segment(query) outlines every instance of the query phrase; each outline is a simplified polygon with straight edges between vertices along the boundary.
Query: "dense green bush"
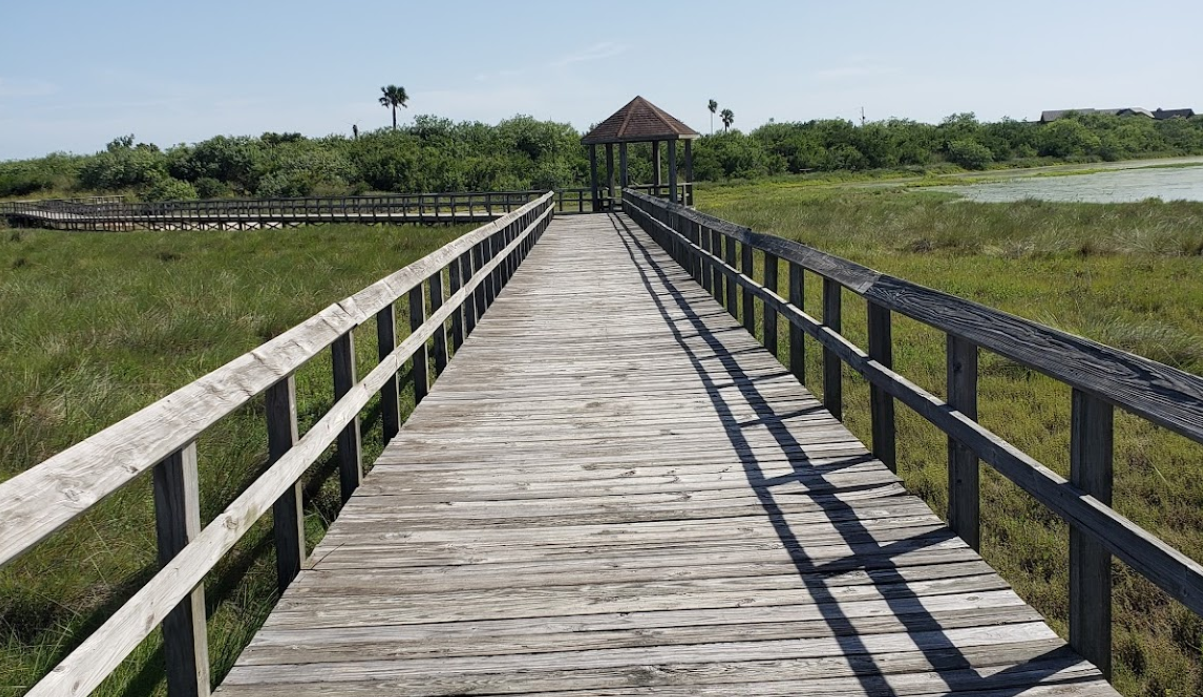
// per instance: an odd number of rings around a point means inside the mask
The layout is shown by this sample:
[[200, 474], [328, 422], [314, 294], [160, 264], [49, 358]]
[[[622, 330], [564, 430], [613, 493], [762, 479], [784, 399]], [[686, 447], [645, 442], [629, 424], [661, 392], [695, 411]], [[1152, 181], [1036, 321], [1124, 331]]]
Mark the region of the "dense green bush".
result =
[[988, 147], [975, 141], [967, 140], [958, 140], [950, 143], [948, 147], [948, 158], [950, 162], [967, 169], [978, 170], [984, 169], [990, 164], [994, 162], [993, 154]]
[[151, 201], [195, 200], [199, 194], [191, 183], [168, 177], [163, 177], [150, 185], [143, 194], [143, 200]]
[[[296, 133], [265, 133], [260, 136], [218, 136], [195, 144], [175, 146], [163, 151], [151, 144], [136, 144], [133, 135], [118, 137], [102, 152], [89, 156], [55, 155], [18, 162], [0, 162], [0, 197], [42, 196], [97, 192], [116, 192], [161, 197], [170, 181], [187, 182], [199, 197], [340, 195], [368, 192], [418, 192], [565, 188], [589, 184], [588, 153], [572, 126], [519, 115], [495, 125], [420, 115], [409, 126], [363, 133], [356, 139], [336, 135], [310, 139]], [[948, 167], [982, 169], [1000, 164], [1026, 166], [1064, 160], [1093, 161], [1149, 156], [1203, 153], [1203, 118], [1160, 120], [1079, 113], [1047, 125], [1005, 119], [992, 123], [980, 123], [972, 113], [960, 113], [933, 125], [899, 118], [859, 125], [838, 119], [766, 124], [747, 133], [734, 129], [701, 138], [694, 143], [695, 181], [746, 179], [792, 173], [893, 169], [921, 172]], [[647, 143], [629, 146], [629, 169], [632, 182], [648, 183], [652, 180], [651, 148]]]

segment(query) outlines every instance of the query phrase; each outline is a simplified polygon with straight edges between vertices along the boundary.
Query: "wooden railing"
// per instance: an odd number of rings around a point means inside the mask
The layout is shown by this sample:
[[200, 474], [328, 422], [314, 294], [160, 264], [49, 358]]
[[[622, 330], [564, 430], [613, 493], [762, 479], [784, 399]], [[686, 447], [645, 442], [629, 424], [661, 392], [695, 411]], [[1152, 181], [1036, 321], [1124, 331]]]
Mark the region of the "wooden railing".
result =
[[[591, 189], [587, 187], [555, 189], [557, 213], [587, 213], [608, 211], [616, 208], [610, 199], [608, 188], [602, 187], [599, 191], [599, 200], [596, 209], [592, 199]], [[634, 185], [627, 188], [657, 197], [667, 197], [670, 190], [669, 184], [660, 185]], [[677, 184], [678, 200], [692, 207], [694, 199], [694, 186], [691, 181]]]
[[[426, 396], [432, 367], [437, 377], [555, 215], [550, 192], [455, 241], [323, 311], [298, 326], [142, 410], [0, 485], [0, 566], [7, 564], [123, 487], [152, 470], [161, 570], [27, 694], [38, 696], [87, 695], [155, 628], [162, 625], [171, 697], [209, 694], [209, 680], [203, 578], [269, 510], [274, 524], [279, 586], [284, 589], [299, 571], [306, 554], [301, 503], [301, 476], [335, 441], [344, 503], [362, 479], [358, 416], [375, 394], [380, 393], [384, 441], [396, 435], [400, 423], [398, 372], [411, 359], [415, 401]], [[269, 467], [208, 526], [200, 525], [196, 443], [211, 426], [265, 393]], [[294, 373], [328, 347], [332, 352], [335, 404], [303, 437], [298, 437]], [[352, 330], [374, 318], [379, 342], [379, 365], [357, 380]], [[397, 343], [394, 304], [407, 296], [410, 321], [410, 335]]]
[[466, 192], [396, 195], [254, 199], [224, 199], [131, 203], [120, 202], [88, 203], [73, 201], [16, 202], [0, 204], [0, 217], [6, 217], [18, 224], [40, 224], [69, 229], [115, 229], [152, 228], [183, 229], [218, 227], [238, 227], [325, 222], [392, 223], [460, 222], [485, 221], [511, 212], [542, 196], [542, 191], [505, 191], [501, 192]]
[[[825, 407], [839, 419], [842, 413], [842, 360], [870, 382], [871, 448], [874, 456], [896, 471], [895, 400], [901, 401], [949, 436], [948, 525], [973, 548], [979, 548], [979, 458], [1070, 524], [1069, 641], [1074, 648], [1110, 676], [1111, 662], [1111, 554], [1197, 614], [1203, 616], [1203, 567], [1112, 509], [1113, 407], [1117, 407], [1203, 444], [1203, 378], [953, 296], [883, 274], [795, 242], [751, 230], [632, 190], [624, 192], [623, 209], [754, 334], [755, 303], [762, 304], [764, 344], [776, 356], [779, 316], [789, 323], [788, 368], [805, 384], [804, 333], [822, 345], [822, 382]], [[978, 350], [986, 350], [1051, 377], [1072, 388], [1069, 481], [977, 422]], [[947, 338], [947, 400], [942, 400], [892, 370], [891, 313], [897, 313], [943, 332]], [[867, 348], [858, 347], [841, 334], [842, 288], [863, 297], [867, 304]], [[822, 321], [814, 318], [803, 307], [804, 270], [822, 278]], [[781, 261], [787, 263], [788, 299], [777, 294]], [[763, 278], [754, 278], [756, 255], [763, 256]]]

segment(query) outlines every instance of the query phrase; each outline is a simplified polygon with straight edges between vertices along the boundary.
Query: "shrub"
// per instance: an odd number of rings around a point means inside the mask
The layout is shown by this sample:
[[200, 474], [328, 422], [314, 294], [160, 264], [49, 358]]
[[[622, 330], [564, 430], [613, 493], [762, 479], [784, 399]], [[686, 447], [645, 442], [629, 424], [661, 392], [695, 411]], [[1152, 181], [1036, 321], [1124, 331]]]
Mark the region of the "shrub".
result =
[[199, 196], [191, 183], [165, 176], [151, 184], [142, 196], [145, 201], [160, 201], [193, 200]]
[[951, 162], [967, 169], [978, 170], [984, 169], [994, 162], [993, 154], [989, 148], [975, 141], [959, 140], [950, 143], [948, 147], [948, 160]]

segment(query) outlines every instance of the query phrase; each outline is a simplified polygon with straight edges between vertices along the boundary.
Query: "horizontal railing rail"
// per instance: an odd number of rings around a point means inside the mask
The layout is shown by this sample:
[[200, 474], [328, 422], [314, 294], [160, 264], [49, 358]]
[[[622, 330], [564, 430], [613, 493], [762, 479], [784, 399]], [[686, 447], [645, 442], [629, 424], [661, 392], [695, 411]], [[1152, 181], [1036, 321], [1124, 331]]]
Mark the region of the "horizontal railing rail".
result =
[[[949, 527], [976, 549], [979, 545], [979, 460], [987, 463], [1070, 525], [1070, 644], [1110, 675], [1111, 594], [1110, 554], [1116, 557], [1194, 612], [1203, 616], [1203, 567], [1111, 508], [1114, 406], [1203, 444], [1203, 378], [960, 298], [896, 278], [789, 240], [756, 231], [629, 189], [623, 195], [623, 209], [754, 334], [756, 301], [761, 304], [765, 346], [776, 355], [779, 316], [790, 324], [788, 368], [806, 383], [803, 333], [817, 341], [822, 349], [824, 406], [842, 419], [842, 361], [870, 383], [871, 448], [874, 455], [896, 471], [894, 400], [901, 401], [949, 436]], [[1070, 475], [1069, 481], [977, 422], [978, 350], [985, 349], [1072, 387]], [[943, 332], [947, 338], [947, 400], [940, 399], [892, 369], [891, 313], [903, 315]], [[842, 288], [865, 298], [868, 311], [868, 348], [861, 349], [842, 334]], [[822, 277], [822, 322], [803, 310], [804, 270]], [[777, 293], [781, 261], [787, 263], [788, 299]], [[763, 256], [764, 277], [754, 278], [755, 254]]]
[[[161, 623], [168, 665], [168, 689], [172, 696], [209, 694], [209, 671], [205, 634], [204, 577], [268, 510], [273, 513], [279, 586], [282, 590], [299, 571], [305, 556], [300, 477], [335, 442], [344, 503], [362, 478], [358, 416], [375, 394], [380, 394], [384, 440], [392, 439], [400, 426], [398, 371], [412, 360], [415, 402], [427, 395], [431, 357], [436, 378], [555, 215], [553, 197], [549, 192], [322, 311], [305, 322], [157, 402], [0, 485], [0, 566], [7, 564], [120, 489], [153, 470], [161, 570], [27, 694], [32, 695], [86, 695], [99, 684]], [[265, 395], [269, 467], [208, 526], [200, 527], [196, 443], [210, 427], [260, 395]], [[294, 374], [326, 348], [332, 350], [335, 404], [299, 439]], [[380, 363], [359, 381], [356, 377], [353, 329], [376, 318]], [[394, 304], [407, 295], [411, 334], [397, 343]]]

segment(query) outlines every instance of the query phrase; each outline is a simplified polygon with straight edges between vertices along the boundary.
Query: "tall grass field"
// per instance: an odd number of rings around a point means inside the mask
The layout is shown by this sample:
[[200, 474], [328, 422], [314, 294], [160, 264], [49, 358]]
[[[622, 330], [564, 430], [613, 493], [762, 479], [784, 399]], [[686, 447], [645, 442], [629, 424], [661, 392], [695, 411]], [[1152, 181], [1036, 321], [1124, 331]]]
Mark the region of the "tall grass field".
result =
[[[0, 480], [7, 479], [164, 396], [304, 320], [320, 310], [451, 241], [472, 227], [383, 227], [332, 225], [279, 231], [77, 233], [37, 230], [0, 230], [0, 454]], [[150, 477], [143, 477], [0, 572], [0, 695], [22, 695], [152, 575], [157, 568]], [[228, 555], [206, 581], [210, 650], [216, 679], [226, 673], [276, 601], [274, 555], [269, 515]], [[202, 521], [207, 523], [256, 478], [266, 460], [265, 414], [261, 398], [218, 423], [199, 440]], [[161, 644], [156, 631], [98, 692], [104, 695], [166, 695]], [[297, 375], [298, 411], [303, 433], [333, 402], [329, 352], [312, 359]], [[340, 505], [332, 463], [320, 460], [306, 478], [307, 530], [312, 545]], [[355, 336], [361, 376], [376, 363], [375, 327], [365, 326]], [[370, 463], [381, 450], [378, 419], [371, 404], [363, 417], [365, 462]], [[412, 407], [412, 394], [403, 397], [403, 415]], [[409, 327], [402, 311], [397, 326]]]
[[[818, 187], [780, 182], [699, 189], [698, 208], [719, 217], [804, 243], [882, 271], [1108, 344], [1198, 374], [1203, 372], [1203, 203], [1059, 204], [1036, 202], [978, 204], [919, 189]], [[1116, 410], [1114, 508], [1194, 559], [1203, 561], [1203, 446]], [[1114, 564], [1114, 683], [1126, 695], [1203, 695], [1203, 622], [1116, 560]], [[1041, 505], [983, 464], [982, 495], [983, 556], [1065, 637], [1068, 624], [1068, 528]], [[980, 422], [1064, 476], [1069, 470], [1070, 387], [984, 351], [980, 363]], [[943, 517], [947, 504], [947, 437], [901, 405], [898, 409], [899, 472], [908, 487]], [[894, 369], [936, 395], [945, 395], [945, 338], [942, 333], [894, 315]], [[860, 439], [870, 440], [868, 384], [845, 368], [845, 421]], [[843, 324], [846, 336], [867, 347], [865, 302], [845, 290]], [[808, 387], [822, 395], [819, 346], [807, 338]], [[806, 310], [821, 317], [818, 278], [807, 274]], [[782, 360], [788, 344], [781, 326]]]

